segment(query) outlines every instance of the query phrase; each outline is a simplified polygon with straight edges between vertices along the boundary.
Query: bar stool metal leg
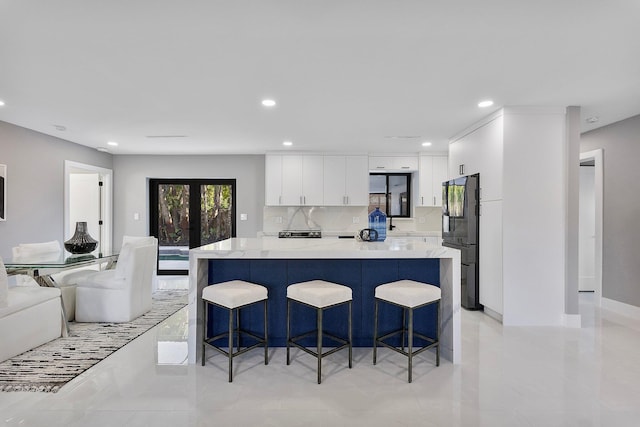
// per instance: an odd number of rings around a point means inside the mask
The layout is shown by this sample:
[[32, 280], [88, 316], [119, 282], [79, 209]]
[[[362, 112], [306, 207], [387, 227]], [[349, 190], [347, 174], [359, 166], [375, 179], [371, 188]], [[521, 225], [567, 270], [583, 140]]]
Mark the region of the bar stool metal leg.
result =
[[317, 355], [318, 353], [317, 360], [317, 378], [318, 384], [321, 384], [321, 379], [322, 357], [322, 329], [323, 311], [322, 307], [317, 310]]
[[265, 365], [268, 365], [268, 323], [267, 319], [268, 305], [268, 301], [266, 298], [264, 301], [264, 338], [265, 340], [264, 347]]
[[441, 330], [441, 300], [437, 302], [438, 308], [437, 320], [436, 335], [436, 342], [437, 340], [438, 344], [436, 347], [436, 366], [439, 366], [440, 362], [440, 341], [439, 341]]
[[349, 367], [351, 370], [352, 366], [352, 302], [350, 301], [348, 305], [349, 306], [348, 315], [348, 324], [349, 332], [348, 330], [349, 344]]
[[236, 311], [236, 329], [235, 327], [237, 338], [237, 351], [239, 352], [241, 348], [241, 343], [240, 324], [240, 308], [237, 308]]
[[408, 322], [409, 320], [408, 329], [408, 382], [411, 383], [412, 381], [412, 369], [413, 347], [413, 309], [409, 307], [408, 312]]
[[204, 327], [202, 345], [202, 349], [201, 362], [202, 366], [205, 366], [205, 351], [206, 353], [205, 347], [206, 349], [205, 343], [208, 338], [208, 305], [206, 301], [207, 300], [202, 300], [203, 304], [203, 308], [204, 318], [203, 316]]
[[402, 308], [402, 322], [401, 347], [403, 351], [405, 350], [406, 334], [407, 329], [406, 316], [407, 309], [406, 308]]
[[286, 349], [286, 364], [290, 366], [290, 341], [291, 333], [290, 322], [291, 300], [287, 298], [287, 328]]
[[379, 304], [378, 299], [375, 299], [374, 312], [374, 323], [373, 356], [373, 365], [375, 365], [377, 361], [377, 350], [378, 328], [378, 316]]
[[233, 326], [233, 309], [229, 309], [229, 326], [228, 349], [228, 362], [229, 382], [232, 382], [232, 372], [233, 350], [233, 339], [234, 335]]

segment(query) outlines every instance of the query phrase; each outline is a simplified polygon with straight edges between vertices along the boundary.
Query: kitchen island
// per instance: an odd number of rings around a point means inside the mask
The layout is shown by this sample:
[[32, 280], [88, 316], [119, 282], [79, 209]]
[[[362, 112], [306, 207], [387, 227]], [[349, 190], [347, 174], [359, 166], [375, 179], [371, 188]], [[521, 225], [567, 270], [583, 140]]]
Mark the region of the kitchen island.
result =
[[[461, 350], [460, 321], [460, 252], [455, 249], [429, 245], [423, 242], [391, 238], [384, 242], [362, 242], [352, 239], [285, 239], [263, 238], [234, 238], [189, 250], [189, 363], [195, 363], [200, 357], [204, 320], [202, 314], [201, 297], [203, 288], [208, 285], [235, 279], [250, 281], [267, 287], [269, 291], [269, 334], [270, 346], [285, 346], [286, 287], [290, 284], [308, 280], [321, 279], [349, 286], [353, 289], [354, 346], [372, 347], [374, 291], [376, 285], [402, 279], [409, 279], [439, 285], [442, 291], [442, 314], [441, 355], [454, 363], [460, 363]], [[307, 320], [304, 313], [299, 313], [299, 324], [312, 324], [313, 315]], [[254, 316], [249, 310], [242, 318], [251, 323]], [[435, 324], [429, 324], [428, 328], [435, 331]]]

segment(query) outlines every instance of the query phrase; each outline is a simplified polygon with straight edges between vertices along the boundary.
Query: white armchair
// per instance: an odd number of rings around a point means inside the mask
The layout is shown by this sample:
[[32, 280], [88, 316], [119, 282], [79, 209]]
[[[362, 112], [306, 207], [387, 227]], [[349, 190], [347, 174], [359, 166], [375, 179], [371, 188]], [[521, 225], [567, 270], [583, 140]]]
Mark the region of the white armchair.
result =
[[157, 247], [157, 239], [150, 237], [137, 238], [125, 236], [123, 240], [123, 245], [115, 269], [102, 271], [87, 276], [78, 281], [76, 291], [76, 306], [75, 317], [77, 322], [128, 322], [151, 310], [153, 280], [156, 267]]
[[9, 287], [6, 270], [3, 262], [0, 257], [0, 362], [34, 348], [62, 336], [62, 308], [59, 289], [42, 287], [38, 286], [33, 279], [25, 276], [25, 280], [33, 282], [33, 286], [23, 286]]

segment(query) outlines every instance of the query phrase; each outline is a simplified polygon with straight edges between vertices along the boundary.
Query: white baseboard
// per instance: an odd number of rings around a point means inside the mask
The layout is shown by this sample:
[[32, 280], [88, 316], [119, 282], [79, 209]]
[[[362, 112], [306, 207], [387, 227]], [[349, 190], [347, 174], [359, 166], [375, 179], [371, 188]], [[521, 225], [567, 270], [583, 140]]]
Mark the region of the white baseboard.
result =
[[483, 310], [485, 314], [497, 321], [501, 323], [503, 322], [503, 315], [491, 309], [486, 306], [484, 306]]
[[562, 320], [563, 324], [565, 327], [574, 328], [580, 328], [582, 327], [581, 320], [581, 315], [579, 314], [563, 314], [563, 318]]
[[640, 307], [624, 303], [614, 300], [603, 297], [601, 300], [601, 308], [609, 310], [621, 315], [629, 317], [635, 319], [640, 320]]

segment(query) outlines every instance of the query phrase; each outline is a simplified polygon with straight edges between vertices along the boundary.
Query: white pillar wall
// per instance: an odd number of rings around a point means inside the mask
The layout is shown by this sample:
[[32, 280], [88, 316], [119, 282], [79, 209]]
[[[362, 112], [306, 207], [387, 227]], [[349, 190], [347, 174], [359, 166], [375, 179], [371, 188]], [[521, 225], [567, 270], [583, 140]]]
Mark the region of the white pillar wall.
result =
[[504, 108], [503, 252], [503, 277], [504, 303], [503, 324], [508, 325], [564, 325], [565, 276], [566, 256], [565, 252], [566, 234], [566, 177], [565, 108], [515, 108]]

